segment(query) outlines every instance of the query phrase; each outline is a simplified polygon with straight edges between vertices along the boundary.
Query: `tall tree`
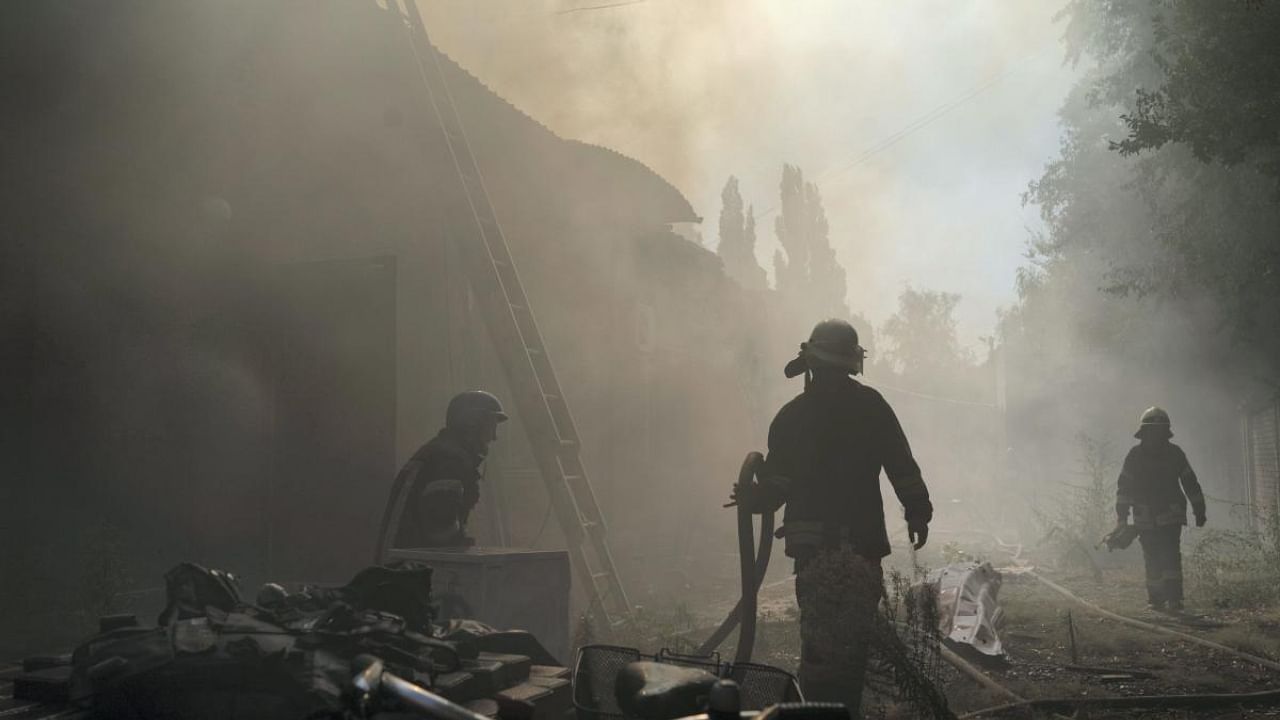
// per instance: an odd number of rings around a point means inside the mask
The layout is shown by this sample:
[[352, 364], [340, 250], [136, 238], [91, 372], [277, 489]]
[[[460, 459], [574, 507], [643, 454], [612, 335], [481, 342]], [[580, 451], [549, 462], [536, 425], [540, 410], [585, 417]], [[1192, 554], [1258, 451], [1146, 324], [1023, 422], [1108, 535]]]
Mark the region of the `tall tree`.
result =
[[847, 289], [845, 269], [840, 265], [829, 238], [829, 226], [818, 188], [813, 183], [805, 183], [805, 194], [808, 212], [809, 246], [809, 289], [816, 307], [820, 313], [841, 317], [849, 315], [846, 300]]
[[1111, 145], [1125, 154], [1133, 154], [1175, 143], [1187, 146], [1200, 161], [1217, 161], [1228, 166], [1251, 164], [1272, 177], [1280, 177], [1280, 54], [1277, 50], [1277, 36], [1280, 31], [1280, 4], [1261, 0], [1221, 2], [1191, 1], [1168, 2], [1136, 22], [1132, 11], [1075, 0], [1071, 8], [1078, 27], [1092, 25], [1101, 29], [1081, 37], [1080, 50], [1087, 42], [1091, 52], [1107, 52], [1118, 32], [1126, 30], [1151, 39], [1144, 55], [1159, 69], [1159, 80], [1136, 88], [1122, 117], [1129, 130], [1128, 137]]
[[717, 252], [723, 263], [727, 274], [745, 288], [753, 290], [764, 290], [767, 286], [766, 276], [755, 256], [755, 222], [753, 212], [749, 208], [744, 216], [743, 203], [737, 178], [731, 175], [722, 191], [722, 205], [719, 221], [719, 241]]
[[893, 370], [916, 386], [936, 384], [934, 381], [956, 377], [957, 369], [974, 364], [972, 354], [962, 347], [958, 338], [955, 311], [961, 296], [954, 293], [915, 289], [908, 287], [899, 295], [897, 311], [884, 322], [881, 334], [885, 346], [884, 359]]
[[780, 246], [774, 257], [776, 286], [780, 293], [792, 298], [802, 291], [807, 282], [809, 257], [808, 231], [806, 225], [806, 201], [804, 195], [804, 183], [800, 168], [784, 164], [780, 186], [780, 198], [779, 211], [775, 219], [775, 232]]
[[780, 246], [774, 257], [776, 284], [779, 291], [798, 311], [817, 317], [847, 317], [849, 313], [845, 299], [847, 291], [845, 270], [839, 263], [830, 242], [828, 224], [820, 193], [815, 184], [806, 182], [800, 168], [784, 164], [780, 190], [780, 211], [775, 221], [775, 230]]
[[748, 251], [745, 256], [748, 262], [744, 263], [742, 284], [749, 289], [766, 289], [768, 285], [767, 278], [764, 268], [760, 266], [755, 251], [757, 244], [756, 222], [753, 205], [748, 205], [744, 230], [745, 246]]

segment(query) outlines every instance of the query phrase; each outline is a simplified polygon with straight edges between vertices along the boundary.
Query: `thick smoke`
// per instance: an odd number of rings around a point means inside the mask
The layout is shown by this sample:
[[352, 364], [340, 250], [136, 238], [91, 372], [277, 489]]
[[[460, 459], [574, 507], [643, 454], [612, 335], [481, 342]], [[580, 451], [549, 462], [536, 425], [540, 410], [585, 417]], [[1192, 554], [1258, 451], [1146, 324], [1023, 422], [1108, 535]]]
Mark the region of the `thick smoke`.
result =
[[[997, 364], [978, 337], [994, 335], [998, 308], [1015, 302], [1016, 275], [1028, 237], [1041, 226], [1036, 207], [1023, 207], [1020, 195], [1058, 149], [1057, 111], [1077, 72], [1062, 62], [1061, 28], [1053, 19], [1059, 3], [873, 3], [673, 2], [657, 0], [621, 5], [549, 1], [512, 7], [471, 3], [422, 4], [436, 43], [505, 97], [562, 136], [600, 143], [642, 160], [685, 192], [703, 218], [703, 242], [714, 248], [721, 189], [729, 175], [739, 177], [743, 202], [756, 208], [759, 262], [771, 275], [782, 164], [798, 165], [822, 193], [833, 247], [848, 276], [848, 303], [870, 337], [898, 308], [899, 295], [908, 287], [958, 293], [956, 338], [965, 352], [945, 359], [956, 366], [928, 380], [897, 377], [887, 360], [873, 354], [868, 382], [923, 394], [886, 391], [899, 410], [939, 498], [949, 502], [995, 488], [1008, 460], [996, 413]], [[778, 362], [792, 352], [816, 318], [783, 313], [768, 318], [757, 313], [736, 318], [764, 349], [760, 374], [762, 399], [746, 433], [727, 425], [697, 428], [698, 437], [724, 444], [759, 442], [775, 405], [800, 389], [780, 377]]]
[[[7, 166], [2, 203], [11, 229], [1, 290], [6, 394], [0, 541], [4, 542], [0, 615], [20, 623], [36, 610], [85, 621], [76, 591], [88, 569], [130, 567], [115, 580], [142, 591], [179, 559], [229, 565], [257, 579], [322, 579], [367, 560], [365, 529], [376, 520], [396, 466], [435, 431], [450, 393], [477, 385], [511, 397], [450, 240], [466, 236], [451, 161], [426, 107], [408, 49], [390, 16], [357, 0], [30, 6], [1, 35], [23, 98], [3, 115], [18, 161]], [[543, 132], [451, 68], [488, 185], [578, 422], [620, 561], [637, 597], [735, 573], [732, 513], [721, 507], [744, 452], [762, 447], [769, 417], [800, 385], [780, 372], [816, 319], [769, 306], [773, 295], [742, 293], [720, 271], [713, 249], [722, 185], [733, 174], [756, 212], [759, 260], [769, 270], [782, 163], [797, 165], [822, 192], [833, 245], [848, 278], [848, 303], [873, 347], [905, 288], [958, 294], [957, 325], [919, 343], [917, 355], [947, 347], [928, 378], [909, 378], [888, 343], [872, 357], [868, 375], [898, 409], [940, 505], [994, 490], [1001, 475], [1030, 483], [1061, 478], [1072, 436], [1081, 429], [1122, 440], [1148, 395], [1193, 379], [1203, 356], [1144, 386], [1106, 357], [1078, 357], [1090, 327], [1068, 326], [1067, 291], [1040, 296], [1050, 307], [1029, 321], [1052, 332], [1041, 357], [988, 358], [978, 336], [993, 334], [997, 307], [1013, 302], [1024, 242], [1042, 221], [1019, 197], [1059, 146], [1055, 114], [1075, 74], [1061, 65], [1053, 2], [767, 2], [760, 0], [481, 3], [447, 0], [422, 7], [432, 39], [467, 71], [561, 138]], [[555, 547], [561, 541], [516, 418], [494, 452], [495, 479], [475, 522], [482, 543], [502, 540], [485, 525], [505, 499], [513, 544]], [[1012, 419], [1054, 441], [1024, 447], [1001, 433], [1002, 365], [1034, 369], [1005, 382], [1026, 411]], [[660, 227], [675, 202], [661, 177], [679, 187], [704, 219], [699, 248]], [[1127, 392], [1072, 394], [1049, 381], [1067, 373], [1080, 385], [1100, 377]], [[939, 513], [939, 529], [981, 519], [950, 505]], [[1177, 313], [1164, 308], [1154, 342], [1181, 332]], [[13, 643], [42, 651], [49, 618]], [[660, 178], [615, 155], [559, 139], [599, 144], [649, 165]], [[1170, 404], [1177, 417], [1216, 387]]]
[[[657, 0], [592, 9], [610, 3], [546, 0], [516, 6], [493, 3], [422, 3], [436, 42], [506, 98], [562, 135], [602, 144], [644, 161], [685, 192], [705, 219], [717, 216], [720, 190], [729, 174], [741, 178], [744, 200], [761, 213], [759, 258], [768, 271], [775, 244], [772, 230], [782, 163], [798, 164], [823, 193], [839, 259], [849, 272], [851, 306], [878, 324], [893, 311], [898, 293], [907, 285], [961, 293], [961, 334], [968, 345], [992, 331], [996, 307], [1009, 303], [1028, 228], [1040, 224], [1035, 212], [1021, 207], [1017, 197], [1057, 148], [1055, 113], [1075, 73], [1063, 65], [1056, 2], [802, 3]], [[702, 235], [714, 247], [715, 224], [705, 222]]]

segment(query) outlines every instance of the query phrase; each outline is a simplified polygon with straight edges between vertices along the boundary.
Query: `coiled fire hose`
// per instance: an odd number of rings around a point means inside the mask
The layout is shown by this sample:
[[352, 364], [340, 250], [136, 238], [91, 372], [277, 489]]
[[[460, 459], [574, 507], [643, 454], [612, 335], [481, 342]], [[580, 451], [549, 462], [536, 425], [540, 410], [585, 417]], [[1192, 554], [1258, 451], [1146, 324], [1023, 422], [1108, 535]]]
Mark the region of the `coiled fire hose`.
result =
[[[711, 655], [736, 627], [740, 628], [734, 663], [749, 662], [753, 651], [756, 631], [758, 591], [768, 567], [773, 543], [775, 515], [772, 510], [761, 515], [760, 540], [757, 548], [754, 537], [754, 523], [751, 511], [740, 503], [737, 506], [738, 534], [741, 577], [741, 594], [738, 602], [712, 634], [696, 651], [701, 655]], [[758, 471], [763, 467], [764, 458], [761, 453], [753, 451], [747, 454], [742, 464], [737, 481], [739, 486], [756, 484]]]

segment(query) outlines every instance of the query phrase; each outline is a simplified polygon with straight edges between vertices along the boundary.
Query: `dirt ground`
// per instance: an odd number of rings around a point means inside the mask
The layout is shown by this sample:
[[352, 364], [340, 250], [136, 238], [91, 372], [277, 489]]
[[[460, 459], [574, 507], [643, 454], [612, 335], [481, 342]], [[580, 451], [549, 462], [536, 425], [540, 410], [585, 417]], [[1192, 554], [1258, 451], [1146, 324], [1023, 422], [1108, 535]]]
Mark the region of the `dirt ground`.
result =
[[[1280, 686], [1280, 673], [1223, 652], [1204, 647], [1188, 641], [1139, 629], [1093, 614], [1028, 575], [1008, 575], [999, 597], [1008, 617], [1002, 633], [1009, 661], [985, 668], [994, 679], [1025, 698], [1050, 697], [1255, 692]], [[1276, 630], [1280, 611], [1209, 611], [1193, 608], [1179, 615], [1147, 611], [1141, 578], [1126, 573], [1104, 572], [1102, 583], [1089, 576], [1052, 578], [1084, 599], [1128, 617], [1166, 626], [1274, 660], [1280, 658], [1280, 634]], [[1279, 716], [1280, 708], [1243, 711], [1227, 707], [1221, 711], [1200, 713], [1201, 717]], [[1066, 668], [1070, 664], [1116, 669], [1114, 673], [1084, 673]], [[1069, 612], [1076, 636], [1076, 662], [1072, 658], [1067, 618]], [[1147, 714], [1142, 717], [1184, 717], [1184, 713]], [[1114, 713], [1110, 717], [1140, 716]]]
[[[1252, 692], [1280, 688], [1280, 672], [1185, 640], [1132, 627], [1094, 614], [1028, 575], [1007, 572], [998, 598], [1007, 616], [1001, 634], [1008, 656], [997, 662], [972, 653], [964, 655], [996, 681], [1026, 699]], [[1146, 608], [1142, 574], [1130, 565], [1102, 569], [1100, 575], [1038, 570], [1086, 600], [1123, 615], [1181, 631], [1280, 662], [1280, 608], [1245, 610], [1196, 607], [1192, 602], [1182, 614], [1157, 613]], [[784, 578], [767, 584], [760, 595], [761, 619], [754, 659], [795, 672], [799, 657], [798, 630], [793, 585]], [[957, 715], [1009, 702], [943, 663], [937, 678]], [[1227, 707], [1197, 711], [1094, 711], [1079, 718], [1249, 718], [1280, 717], [1280, 707]], [[915, 717], [910, 709], [895, 706], [891, 697], [872, 698], [864, 709], [869, 717]], [[1076, 634], [1074, 661], [1068, 632], [1068, 616]], [[732, 639], [721, 651], [729, 658], [733, 649]], [[1067, 665], [1092, 666], [1089, 671], [1070, 669]], [[700, 638], [701, 629], [685, 633]], [[1012, 712], [999, 717], [1026, 717]]]

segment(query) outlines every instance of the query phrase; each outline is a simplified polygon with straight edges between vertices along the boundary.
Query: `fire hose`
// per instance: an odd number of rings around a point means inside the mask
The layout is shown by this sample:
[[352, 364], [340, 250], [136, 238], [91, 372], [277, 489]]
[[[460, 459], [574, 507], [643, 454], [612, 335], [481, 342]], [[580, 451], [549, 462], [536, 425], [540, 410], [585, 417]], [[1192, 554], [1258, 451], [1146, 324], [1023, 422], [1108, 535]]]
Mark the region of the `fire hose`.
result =
[[[775, 515], [773, 511], [762, 513], [758, 548], [755, 542], [753, 513], [742, 504], [737, 503], [737, 513], [741, 584], [741, 594], [737, 603], [714, 632], [696, 651], [701, 655], [711, 655], [736, 628], [740, 629], [734, 663], [749, 662], [753, 651], [756, 631], [758, 592], [768, 567], [773, 543]], [[757, 483], [757, 475], [764, 462], [762, 453], [753, 451], [746, 455], [738, 475], [738, 487]]]

